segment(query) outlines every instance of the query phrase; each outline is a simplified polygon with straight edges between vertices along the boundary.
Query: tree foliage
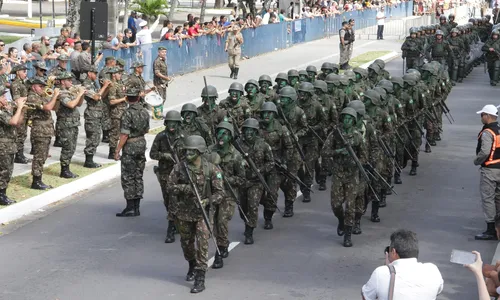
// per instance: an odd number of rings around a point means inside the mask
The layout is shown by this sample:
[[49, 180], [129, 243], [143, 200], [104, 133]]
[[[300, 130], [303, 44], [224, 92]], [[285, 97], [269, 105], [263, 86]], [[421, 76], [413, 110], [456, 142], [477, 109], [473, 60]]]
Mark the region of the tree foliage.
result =
[[160, 15], [166, 15], [168, 6], [167, 1], [163, 0], [134, 0], [132, 3], [133, 7], [134, 10], [154, 19], [155, 19]]

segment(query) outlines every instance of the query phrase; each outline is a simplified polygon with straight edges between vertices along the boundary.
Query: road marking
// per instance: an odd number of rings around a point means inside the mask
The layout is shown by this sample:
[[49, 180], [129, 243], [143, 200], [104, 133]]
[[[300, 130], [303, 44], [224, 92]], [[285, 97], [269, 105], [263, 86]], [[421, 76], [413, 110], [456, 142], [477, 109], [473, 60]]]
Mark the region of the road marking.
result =
[[[231, 242], [228, 248], [228, 252], [229, 252], [241, 243], [239, 242]], [[208, 260], [208, 267], [211, 267], [214, 261], [215, 257], [213, 257]]]
[[132, 232], [128, 232], [128, 233], [119, 237], [118, 240], [120, 240], [130, 236], [134, 233]]

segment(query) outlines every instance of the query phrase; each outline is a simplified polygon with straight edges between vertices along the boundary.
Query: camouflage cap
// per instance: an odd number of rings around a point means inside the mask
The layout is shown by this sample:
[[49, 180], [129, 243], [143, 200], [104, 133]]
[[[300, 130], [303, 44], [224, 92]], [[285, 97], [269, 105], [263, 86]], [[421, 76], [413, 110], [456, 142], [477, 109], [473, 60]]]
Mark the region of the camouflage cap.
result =
[[159, 46], [158, 49], [158, 51], [167, 50], [166, 47], [162, 46]]
[[125, 60], [120, 58], [118, 59], [117, 60], [117, 65], [125, 66]]
[[106, 73], [111, 74], [122, 72], [124, 71], [121, 68], [117, 67], [112, 67], [114, 68], [109, 68]]
[[26, 66], [21, 64], [18, 64], [13, 67], [12, 68], [10, 74], [14, 74], [18, 71], [25, 70], [27, 70], [27, 67]]
[[96, 66], [92, 65], [92, 67], [91, 65], [88, 71], [89, 72], [97, 73], [99, 72]]
[[29, 82], [32, 85], [38, 84], [41, 85], [45, 85], [43, 86], [47, 85], [45, 81], [41, 80], [43, 79], [39, 77], [34, 77], [30, 79]]
[[70, 57], [69, 56], [65, 54], [61, 54], [58, 58], [57, 56], [57, 60], [62, 61], [69, 61], [70, 59]]
[[133, 65], [130, 67], [131, 69], [134, 68], [146, 66], [145, 65], [144, 63], [140, 61], [137, 61], [131, 64]]
[[105, 59], [106, 63], [107, 61], [111, 61], [116, 60], [115, 57], [111, 56], [107, 56]]
[[36, 62], [32, 65], [36, 68], [38, 68], [44, 70], [48, 70], [47, 66], [46, 66], [45, 62], [41, 61], [37, 61], [39, 62]]
[[127, 88], [126, 92], [126, 96], [139, 96], [139, 95], [141, 92], [139, 88], [135, 87], [130, 87], [128, 88]]
[[68, 72], [63, 72], [59, 74], [56, 78], [57, 80], [72, 79], [73, 77], [74, 76], [70, 73]]

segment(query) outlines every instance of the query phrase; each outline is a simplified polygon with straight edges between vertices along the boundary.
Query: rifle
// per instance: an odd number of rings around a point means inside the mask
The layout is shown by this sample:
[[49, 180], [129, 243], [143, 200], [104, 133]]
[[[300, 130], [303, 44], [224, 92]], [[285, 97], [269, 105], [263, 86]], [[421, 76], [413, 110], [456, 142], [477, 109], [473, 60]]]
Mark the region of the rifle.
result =
[[420, 132], [421, 136], [423, 136], [426, 142], [426, 144], [430, 149], [431, 147], [431, 146], [428, 141], [425, 135], [423, 130], [418, 123], [416, 119], [413, 119], [414, 122], [417, 127], [418, 131]]
[[367, 163], [367, 168], [364, 168], [370, 173], [372, 173], [372, 175], [377, 175], [375, 176], [385, 184], [388, 188], [393, 191], [396, 196], [397, 194], [397, 193], [394, 189], [382, 176], [370, 163]]
[[419, 147], [416, 146], [413, 142], [413, 138], [410, 133], [408, 128], [407, 125], [403, 124], [401, 127], [403, 128], [405, 133], [407, 136], [411, 144], [417, 153], [420, 151]]
[[186, 172], [188, 179], [197, 199], [195, 203], [198, 209], [200, 209], [205, 223], [214, 243], [217, 252], [220, 256], [220, 253], [215, 237], [214, 237], [212, 229], [210, 225], [210, 221], [207, 214], [206, 213], [198, 190], [192, 178], [190, 173], [189, 168], [186, 162], [182, 163], [185, 172]]
[[291, 180], [295, 182], [304, 189], [309, 191], [312, 192], [314, 191], [302, 181], [301, 181], [299, 177], [292, 173], [281, 163], [277, 160], [275, 158], [275, 165], [281, 173]]
[[249, 223], [249, 221], [243, 210], [241, 206], [241, 201], [240, 203], [238, 194], [231, 185], [224, 174], [226, 174], [221, 165], [218, 166], [223, 170], [223, 172], [222, 177], [224, 182], [229, 190], [235, 203], [237, 204], [238, 208], [246, 223]]
[[453, 121], [453, 122], [455, 121], [452, 115], [450, 110], [446, 104], [443, 98], [440, 102], [441, 107], [442, 107], [444, 112], [446, 113], [444, 114], [448, 113]]
[[318, 138], [322, 145], [323, 143], [324, 145], [324, 141], [314, 129], [309, 125], [307, 125], [307, 127], [313, 134], [316, 138]]
[[291, 125], [287, 119], [280, 105], [277, 105], [278, 111], [281, 115], [285, 124], [285, 125], [289, 131], [292, 137], [292, 141], [294, 142], [295, 147], [299, 153], [306, 171], [312, 177], [312, 173], [308, 166], [306, 162], [306, 158], [304, 152], [303, 152], [297, 137], [296, 137]]
[[[243, 157], [245, 159], [252, 170], [257, 176], [264, 188], [269, 197], [275, 202], [273, 203], [277, 203], [277, 199], [276, 195], [272, 192], [265, 179], [258, 169], [254, 162], [250, 157], [249, 154], [244, 151], [238, 139], [233, 139], [233, 144], [235, 148]], [[281, 213], [281, 212], [277, 205], [276, 206], [277, 210]]]
[[352, 147], [345, 139], [340, 130], [338, 127], [335, 127], [334, 132], [336, 132], [339, 137], [344, 145], [349, 154], [356, 164], [362, 176], [366, 182], [373, 194], [377, 201], [380, 201], [377, 194], [374, 190], [370, 183], [370, 179], [365, 171], [364, 167], [363, 166], [359, 160]]
[[167, 146], [172, 155], [173, 158], [175, 163], [178, 164], [179, 162], [180, 161], [176, 151], [174, 149], [170, 141], [170, 139], [167, 132], [165, 132], [166, 142], [167, 140]]
[[409, 156], [410, 159], [413, 160], [414, 160], [414, 159], [411, 154], [409, 150], [407, 148], [402, 138], [397, 131], [396, 129], [395, 133], [397, 138], [402, 145], [403, 145], [404, 149]]
[[395, 159], [395, 155], [385, 142], [380, 135], [377, 135], [377, 138], [378, 142], [382, 149], [384, 153], [391, 161], [394, 165], [398, 172], [401, 172], [401, 168]]

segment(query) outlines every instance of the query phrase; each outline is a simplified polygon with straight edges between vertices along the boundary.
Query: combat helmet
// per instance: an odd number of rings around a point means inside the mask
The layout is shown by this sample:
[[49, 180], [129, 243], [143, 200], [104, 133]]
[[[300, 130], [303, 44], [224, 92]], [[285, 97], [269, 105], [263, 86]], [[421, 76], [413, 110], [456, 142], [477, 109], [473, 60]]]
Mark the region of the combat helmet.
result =
[[416, 34], [418, 32], [418, 28], [416, 27], [411, 27], [409, 31], [411, 36], [411, 34]]
[[419, 80], [417, 74], [413, 74], [409, 73], [411, 74], [405, 74], [403, 77], [403, 81], [409, 85], [411, 86], [415, 86]]
[[299, 72], [297, 70], [293, 69], [292, 69], [288, 71], [287, 76], [288, 78], [293, 77], [299, 77]]
[[298, 91], [306, 92], [310, 94], [310, 95], [314, 95], [314, 87], [311, 83], [307, 82], [301, 82], [299, 86]]
[[242, 128], [252, 128], [258, 130], [259, 128], [259, 121], [254, 118], [249, 118], [245, 120], [242, 126]]
[[278, 73], [275, 79], [275, 82], [278, 82], [278, 80], [282, 80], [288, 82], [288, 78], [287, 74], [282, 72], [283, 73]]
[[325, 81], [319, 80], [315, 80], [315, 82], [313, 84], [314, 88], [322, 90], [322, 92], [326, 93], [328, 92], [327, 83]]
[[316, 74], [317, 74], [317, 68], [315, 66], [311, 65], [310, 65], [306, 67], [306, 72], [312, 72]]
[[444, 34], [442, 30], [436, 30], [435, 35], [435, 36], [439, 35], [444, 36]]
[[167, 112], [164, 118], [164, 121], [173, 121], [180, 122], [182, 121], [180, 112], [179, 112], [175, 110], [171, 110]]
[[257, 89], [259, 86], [259, 85], [257, 81], [253, 79], [249, 79], [251, 80], [248, 80], [244, 87], [246, 89], [248, 85], [254, 85]]
[[286, 97], [292, 99], [292, 101], [296, 101], [297, 99], [297, 94], [296, 90], [293, 87], [287, 86], [280, 89], [279, 94], [280, 97]]
[[392, 93], [393, 91], [393, 83], [391, 81], [384, 79], [378, 82], [377, 87], [381, 87], [382, 88], [388, 93]]
[[380, 67], [377, 64], [373, 63], [369, 65], [368, 69], [374, 70], [373, 71], [377, 74], [379, 74], [381, 70], [380, 71]]
[[447, 20], [445, 15], [440, 15], [439, 19], [440, 21], [445, 20], [446, 21]]
[[306, 70], [301, 70], [298, 72], [299, 76], [302, 75], [308, 77], [309, 75]]
[[360, 100], [352, 100], [354, 101], [350, 101], [347, 105], [347, 107], [349, 107], [353, 108], [356, 112], [362, 116], [365, 116], [366, 112], [366, 111], [364, 103]]
[[230, 123], [226, 121], [222, 121], [217, 125], [216, 130], [217, 132], [220, 129], [224, 129], [228, 130], [231, 134], [232, 137], [234, 137], [234, 126]]
[[452, 13], [448, 16], [448, 20], [452, 21], [450, 20], [454, 19], [453, 20], [455, 19], [455, 15]]
[[400, 86], [401, 88], [404, 87], [404, 81], [402, 77], [394, 76], [391, 77], [391, 82], [394, 84], [396, 84]]
[[238, 92], [244, 93], [244, 88], [242, 84], [238, 82], [234, 82], [230, 85], [229, 90], [229, 92], [233, 90], [236, 91], [240, 91]]
[[205, 153], [207, 150], [207, 148], [205, 140], [201, 136], [197, 135], [192, 135], [187, 137], [186, 137], [184, 141], [184, 149], [195, 150], [199, 150], [197, 151], [201, 154]]
[[341, 111], [340, 115], [348, 115], [352, 116], [355, 120], [356, 122], [357, 120], [357, 113], [355, 109], [351, 107], [346, 107]]
[[454, 28], [449, 32], [451, 33], [455, 33], [460, 34], [460, 32], [458, 28]]
[[349, 83], [350, 78], [345, 75], [339, 75], [338, 79], [339, 79], [340, 84], [344, 85], [345, 86], [349, 85], [350, 81]]
[[329, 62], [324, 62], [321, 67], [322, 72], [324, 70], [331, 70], [333, 73], [334, 67], [333, 69], [333, 64]]
[[378, 92], [372, 89], [370, 89], [365, 91], [363, 96], [364, 98], [368, 98], [373, 104], [377, 106], [381, 105], [381, 101], [380, 94], [378, 94]]
[[273, 113], [278, 114], [278, 111], [276, 106], [275, 103], [271, 102], [264, 102], [261, 107], [260, 112], [275, 112]]
[[417, 78], [418, 81], [419, 79], [420, 81], [421, 75], [420, 71], [419, 71], [415, 69], [408, 69], [407, 72], [409, 74], [415, 74]]
[[192, 103], [187, 103], [183, 105], [181, 109], [181, 115], [185, 112], [192, 112], [196, 113], [196, 115], [198, 114], [197, 107]]
[[258, 83], [259, 81], [259, 84], [264, 81], [270, 83], [268, 84], [272, 85], [272, 80], [270, 76], [268, 75], [261, 75], [259, 78]]
[[343, 75], [345, 76], [350, 80], [354, 82], [356, 82], [356, 74], [351, 70], [346, 70]]
[[366, 69], [358, 67], [353, 68], [352, 70], [355, 74], [359, 74], [362, 78], [366, 78], [368, 75], [368, 71]]
[[210, 85], [207, 86], [203, 88], [201, 93], [201, 97], [213, 97], [217, 98], [218, 97], [218, 93], [216, 88], [214, 86]]
[[374, 62], [374, 64], [378, 65], [381, 70], [385, 68], [385, 61], [381, 59], [376, 59]]
[[328, 85], [328, 83], [332, 84], [336, 84], [336, 86], [339, 82], [339, 75], [332, 73], [328, 75], [327, 75], [325, 79], [325, 81]]

